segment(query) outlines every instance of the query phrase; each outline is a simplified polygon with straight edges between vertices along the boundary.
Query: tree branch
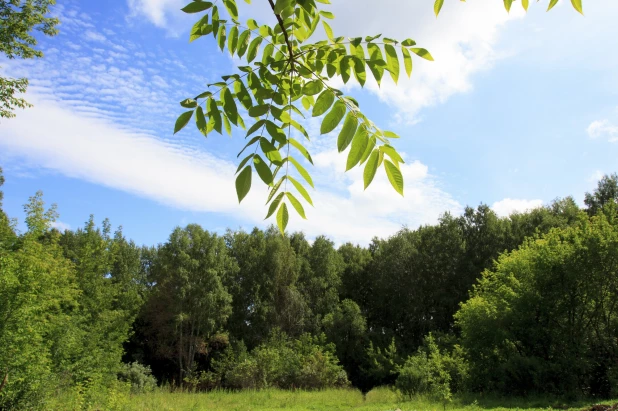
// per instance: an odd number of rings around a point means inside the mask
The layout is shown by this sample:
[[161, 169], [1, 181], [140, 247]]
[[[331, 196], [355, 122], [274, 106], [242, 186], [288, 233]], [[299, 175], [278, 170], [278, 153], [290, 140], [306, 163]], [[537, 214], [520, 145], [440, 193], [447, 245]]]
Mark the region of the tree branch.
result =
[[280, 15], [276, 13], [274, 13], [275, 9], [275, 5], [273, 0], [268, 0], [272, 10], [275, 15], [282, 30], [288, 49], [290, 57], [290, 62], [293, 70], [295, 59], [293, 53], [292, 45], [287, 31], [284, 26], [284, 22]]

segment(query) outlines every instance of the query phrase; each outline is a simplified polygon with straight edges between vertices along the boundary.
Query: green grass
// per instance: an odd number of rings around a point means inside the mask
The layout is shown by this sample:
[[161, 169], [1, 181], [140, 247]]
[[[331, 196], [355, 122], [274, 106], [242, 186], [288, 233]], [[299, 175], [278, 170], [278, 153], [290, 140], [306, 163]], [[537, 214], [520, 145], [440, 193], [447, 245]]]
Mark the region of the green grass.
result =
[[[412, 411], [445, 411], [444, 406], [438, 402], [433, 402], [422, 398], [404, 399], [389, 389], [382, 388], [371, 391], [364, 400], [360, 392], [355, 390], [329, 390], [314, 392], [269, 390], [233, 392], [216, 391], [207, 393], [173, 393], [160, 390], [153, 393], [132, 396], [128, 405], [122, 408], [129, 411], [224, 411], [271, 411], [275, 410], [310, 411], [332, 410], [385, 411], [391, 410]], [[533, 411], [563, 409], [579, 410], [595, 403], [591, 401], [573, 402], [567, 404], [563, 401], [545, 398], [533, 399], [520, 399], [478, 398], [471, 397], [467, 398], [458, 398], [447, 404], [446, 409], [450, 411], [517, 410]], [[617, 401], [609, 401], [604, 403], [614, 403]]]

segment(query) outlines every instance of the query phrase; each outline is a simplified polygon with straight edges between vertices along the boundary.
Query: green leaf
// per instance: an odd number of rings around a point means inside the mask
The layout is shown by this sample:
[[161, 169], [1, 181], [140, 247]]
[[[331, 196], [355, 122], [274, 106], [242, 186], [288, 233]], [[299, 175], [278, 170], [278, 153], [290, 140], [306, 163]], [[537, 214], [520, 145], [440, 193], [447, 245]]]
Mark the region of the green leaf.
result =
[[203, 110], [201, 106], [198, 106], [196, 110], [196, 125], [198, 129], [203, 135], [207, 136], [207, 126], [206, 121]]
[[217, 37], [218, 45], [222, 52], [225, 46], [226, 36], [226, 29], [224, 25], [223, 25], [221, 26], [220, 26]]
[[522, 0], [522, 5], [525, 11], [527, 11], [529, 6], [529, 0]]
[[324, 29], [329, 40], [334, 41], [334, 35], [332, 29], [327, 23], [323, 21], [322, 23], [324, 27]]
[[426, 49], [422, 48], [411, 48], [410, 51], [411, 51], [420, 57], [430, 61], [434, 61], [433, 57], [431, 55]]
[[306, 169], [299, 163], [293, 157], [289, 156], [288, 159], [295, 167], [298, 171], [301, 176], [308, 182], [311, 187], [315, 187], [314, 186], [312, 179]]
[[243, 153], [245, 149], [254, 144], [258, 141], [260, 140], [261, 136], [257, 136], [253, 138], [252, 138], [243, 148], [239, 153], [237, 156], [238, 157]]
[[210, 98], [207, 102], [207, 111], [209, 118], [207, 127], [209, 131], [214, 129], [222, 135], [222, 122], [220, 112], [216, 103], [214, 99]]
[[176, 121], [174, 129], [174, 134], [175, 134], [185, 127], [192, 117], [193, 115], [193, 110], [189, 111], [187, 111], [181, 114]]
[[551, 10], [558, 2], [558, 0], [551, 0], [548, 6], [547, 11]]
[[259, 117], [264, 115], [268, 112], [270, 108], [270, 104], [261, 104], [263, 105], [259, 105], [251, 107], [248, 111], [249, 116], [254, 117]]
[[362, 87], [363, 87], [366, 81], [365, 61], [366, 60], [355, 57], [353, 58], [354, 64], [354, 73], [357, 80], [361, 86]]
[[239, 80], [234, 83], [234, 87], [236, 95], [236, 98], [240, 101], [244, 108], [248, 110], [253, 106], [253, 102], [251, 97], [243, 82]]
[[312, 158], [311, 157], [309, 153], [302, 144], [301, 144], [296, 140], [292, 138], [291, 138], [287, 141], [293, 146], [312, 164], [313, 164]]
[[328, 19], [334, 19], [335, 17], [333, 13], [325, 11], [320, 11], [319, 14], [324, 17]]
[[378, 61], [372, 60], [368, 60], [367, 63], [378, 85], [380, 86], [381, 80], [383, 76], [384, 68], [386, 65], [385, 61], [379, 60]]
[[238, 113], [236, 104], [233, 96], [229, 88], [225, 88], [222, 92], [223, 96], [223, 108], [225, 113], [229, 119], [233, 124], [237, 125], [237, 121]]
[[341, 100], [337, 100], [331, 110], [324, 118], [321, 125], [320, 133], [324, 134], [328, 133], [332, 131], [336, 128], [343, 118], [346, 112], [346, 106]]
[[281, 155], [277, 149], [269, 140], [265, 138], [260, 138], [260, 146], [267, 159], [276, 164], [280, 164], [282, 160]]
[[283, 236], [289, 220], [289, 215], [288, 213], [287, 206], [284, 202], [280, 207], [278, 212], [277, 215], [277, 224], [280, 231]]
[[436, 16], [437, 18], [439, 14], [444, 2], [444, 0], [436, 0], [434, 4], [434, 12]]
[[572, 5], [579, 13], [583, 15], [584, 13], [583, 14], [582, 0], [571, 0]]
[[344, 56], [340, 61], [340, 69], [339, 71], [342, 78], [344, 82], [344, 84], [348, 82], [351, 76], [350, 56]]
[[513, 0], [503, 0], [505, 9], [508, 11], [506, 12], [510, 12], [511, 7], [513, 2]]
[[286, 195], [294, 208], [303, 219], [307, 219], [305, 213], [304, 209], [302, 205], [298, 199], [291, 193], [286, 191]]
[[[276, 210], [284, 196], [284, 193], [280, 193], [272, 202], [269, 208], [267, 215], [266, 215], [265, 219], [268, 219]], [[280, 184], [278, 182], [278, 185], [274, 187], [271, 191], [279, 188]]]
[[230, 121], [227, 115], [225, 113], [222, 117], [224, 127], [228, 135], [230, 136], [232, 135], [232, 131]]
[[337, 142], [338, 151], [341, 152], [345, 150], [351, 142], [355, 134], [358, 125], [358, 121], [356, 117], [349, 112], [347, 115], [340, 133], [339, 134]]
[[411, 76], [413, 68], [413, 64], [412, 59], [410, 53], [406, 48], [402, 48], [403, 59], [406, 72], [408, 78]]
[[387, 176], [391, 184], [399, 194], [403, 196], [403, 188], [404, 190], [403, 183], [404, 185], [403, 178], [401, 172], [398, 167], [388, 160], [384, 160], [384, 163]]
[[266, 120], [262, 119], [253, 124], [247, 132], [246, 137], [250, 136], [252, 134], [256, 131], [266, 123]]
[[197, 101], [196, 101], [193, 99], [186, 99], [182, 101], [181, 100], [180, 104], [182, 107], [187, 108], [193, 108], [197, 107]]
[[307, 95], [308, 96], [312, 96], [317, 94], [321, 92], [323, 88], [323, 86], [322, 82], [317, 80], [313, 80], [306, 83], [303, 87], [303, 94]]
[[380, 147], [380, 151], [381, 151], [387, 155], [394, 161], [398, 163], [402, 163], [404, 162], [400, 155], [397, 152], [392, 146], [388, 145], [384, 145]]
[[251, 33], [250, 30], [245, 30], [244, 32], [240, 34], [238, 41], [237, 52], [238, 57], [242, 57], [245, 53], [249, 44], [249, 41]]
[[269, 167], [258, 154], [253, 157], [254, 166], [258, 174], [264, 183], [268, 185], [271, 185], [273, 181], [273, 176], [271, 171]]
[[417, 44], [416, 43], [414, 40], [410, 39], [407, 39], [401, 42], [402, 46], [407, 47], [411, 47]]
[[246, 166], [238, 175], [235, 182], [237, 195], [238, 196], [239, 204], [243, 200], [248, 193], [251, 187], [251, 182], [252, 170], [250, 166]]
[[207, 10], [213, 6], [213, 3], [209, 2], [195, 1], [182, 8], [181, 10], [186, 13], [195, 13]]
[[256, 37], [250, 44], [248, 48], [247, 56], [247, 60], [249, 63], [255, 59], [257, 55], [259, 47], [262, 41], [262, 37]]
[[313, 98], [309, 96], [303, 96], [303, 97], [301, 100], [303, 106], [305, 110], [309, 110], [312, 106], [313, 102]]
[[249, 19], [247, 22], [247, 27], [251, 30], [255, 30], [259, 28], [259, 26], [255, 20], [253, 19]]
[[369, 157], [365, 166], [363, 175], [364, 181], [364, 189], [366, 189], [371, 183], [375, 176], [377, 170], [379, 157], [379, 150], [374, 150]]
[[238, 43], [238, 39], [239, 31], [237, 26], [233, 26], [230, 31], [228, 41], [228, 49], [231, 55], [233, 56], [236, 50]]
[[276, 0], [274, 11], [275, 14], [281, 14], [284, 9], [288, 7], [293, 6], [293, 4], [292, 0]]
[[396, 85], [399, 77], [400, 68], [398, 56], [394, 47], [390, 44], [385, 44], [384, 48], [385, 48], [386, 57], [387, 65], [387, 69], [391, 75]]
[[189, 42], [192, 42], [197, 39], [204, 35], [209, 34], [212, 30], [212, 26], [208, 24], [209, 19], [209, 15], [207, 14], [194, 24], [191, 30], [190, 35]]
[[238, 18], [238, 9], [236, 4], [235, 1], [231, 0], [223, 0], [224, 5], [229, 14], [231, 18], [237, 20]]
[[284, 131], [274, 123], [271, 121], [266, 121], [266, 127], [267, 131], [272, 138], [276, 141], [281, 144], [285, 144], [287, 141], [287, 137]]
[[372, 152], [376, 144], [377, 139], [373, 136], [369, 136], [368, 143], [364, 153], [363, 154], [360, 160], [360, 164], [361, 164], [365, 163]]
[[400, 136], [395, 133], [391, 131], [384, 131], [384, 136], [387, 138], [393, 139], [400, 138]]
[[[284, 181], [289, 177], [283, 175], [275, 185], [270, 188], [268, 197], [266, 203], [267, 204], [268, 204], [277, 192], [281, 186]], [[270, 214], [265, 218], [267, 218], [274, 212], [274, 208], [271, 213], [269, 210]]]
[[362, 126], [358, 128], [358, 129], [353, 139], [350, 151], [348, 155], [346, 166], [346, 172], [352, 168], [358, 164], [367, 147], [369, 138], [366, 128]]
[[290, 176], [287, 176], [288, 180], [293, 184], [296, 189], [307, 202], [313, 207], [313, 203], [311, 198], [309, 194], [305, 188], [297, 180]]
[[269, 59], [271, 58], [274, 51], [274, 46], [272, 43], [268, 43], [264, 48], [262, 58], [262, 62], [263, 64], [267, 64], [269, 63]]
[[251, 154], [247, 156], [247, 157], [243, 159], [239, 165], [235, 174], [239, 174], [238, 173], [245, 165], [252, 157], [253, 159], [254, 154]]
[[323, 114], [331, 107], [335, 99], [335, 95], [332, 91], [327, 89], [320, 94], [317, 99], [314, 106], [312, 114], [313, 117], [321, 116]]

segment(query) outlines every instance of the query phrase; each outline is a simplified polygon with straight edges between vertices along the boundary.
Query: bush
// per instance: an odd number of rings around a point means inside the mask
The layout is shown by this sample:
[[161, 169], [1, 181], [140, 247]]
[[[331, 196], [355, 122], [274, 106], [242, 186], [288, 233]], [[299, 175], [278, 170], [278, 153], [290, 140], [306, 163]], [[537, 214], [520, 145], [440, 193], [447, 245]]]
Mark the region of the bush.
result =
[[157, 387], [157, 382], [151, 371], [150, 366], [145, 366], [137, 362], [134, 362], [129, 364], [123, 364], [122, 370], [119, 373], [118, 377], [120, 381], [130, 382], [131, 386], [131, 393], [143, 393], [152, 391]]
[[403, 394], [408, 396], [423, 394], [445, 402], [451, 401], [452, 393], [463, 390], [467, 373], [467, 366], [461, 348], [456, 344], [449, 355], [445, 350], [441, 352], [433, 336], [429, 334], [425, 339], [425, 343], [415, 355], [408, 357], [404, 365], [398, 368], [399, 374], [395, 383], [396, 388]]
[[275, 331], [267, 342], [257, 347], [250, 353], [240, 350], [235, 361], [227, 365], [222, 379], [228, 388], [248, 388], [252, 389], [271, 388], [290, 389], [288, 388], [318, 389], [330, 387], [343, 387], [349, 385], [346, 373], [339, 364], [334, 352], [334, 345], [325, 343], [325, 336], [313, 337], [307, 334], [295, 340], [290, 339], [283, 333]]

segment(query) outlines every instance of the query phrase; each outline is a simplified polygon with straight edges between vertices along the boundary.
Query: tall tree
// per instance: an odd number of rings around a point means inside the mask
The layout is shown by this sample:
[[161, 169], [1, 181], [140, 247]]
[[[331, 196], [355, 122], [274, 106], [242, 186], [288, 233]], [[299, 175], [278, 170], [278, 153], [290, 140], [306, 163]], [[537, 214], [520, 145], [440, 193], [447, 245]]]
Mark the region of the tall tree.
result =
[[193, 224], [183, 228], [176, 228], [158, 252], [153, 269], [154, 284], [150, 299], [145, 308], [145, 317], [151, 330], [150, 337], [156, 353], [162, 359], [175, 363], [178, 384], [183, 384], [185, 377], [191, 376], [196, 370], [196, 359], [198, 354], [207, 355], [207, 342], [225, 323], [231, 312], [231, 296], [223, 285], [238, 272], [237, 263], [230, 257], [223, 238], [204, 230], [200, 226]]
[[[43, 52], [35, 48], [37, 41], [33, 31], [38, 31], [48, 36], [55, 36], [58, 32], [56, 26], [59, 22], [57, 18], [49, 16], [51, 6], [55, 4], [55, 0], [0, 0], [0, 52], [10, 59], [18, 58], [27, 59], [43, 57]], [[0, 76], [0, 117], [14, 117], [13, 109], [29, 107], [31, 105], [24, 99], [17, 95], [25, 92], [29, 81], [25, 78], [8, 78]]]
[[604, 175], [598, 183], [597, 187], [593, 193], [586, 193], [584, 201], [587, 207], [587, 210], [590, 215], [593, 215], [600, 211], [607, 202], [618, 202], [618, 174], [614, 173], [610, 175]]

